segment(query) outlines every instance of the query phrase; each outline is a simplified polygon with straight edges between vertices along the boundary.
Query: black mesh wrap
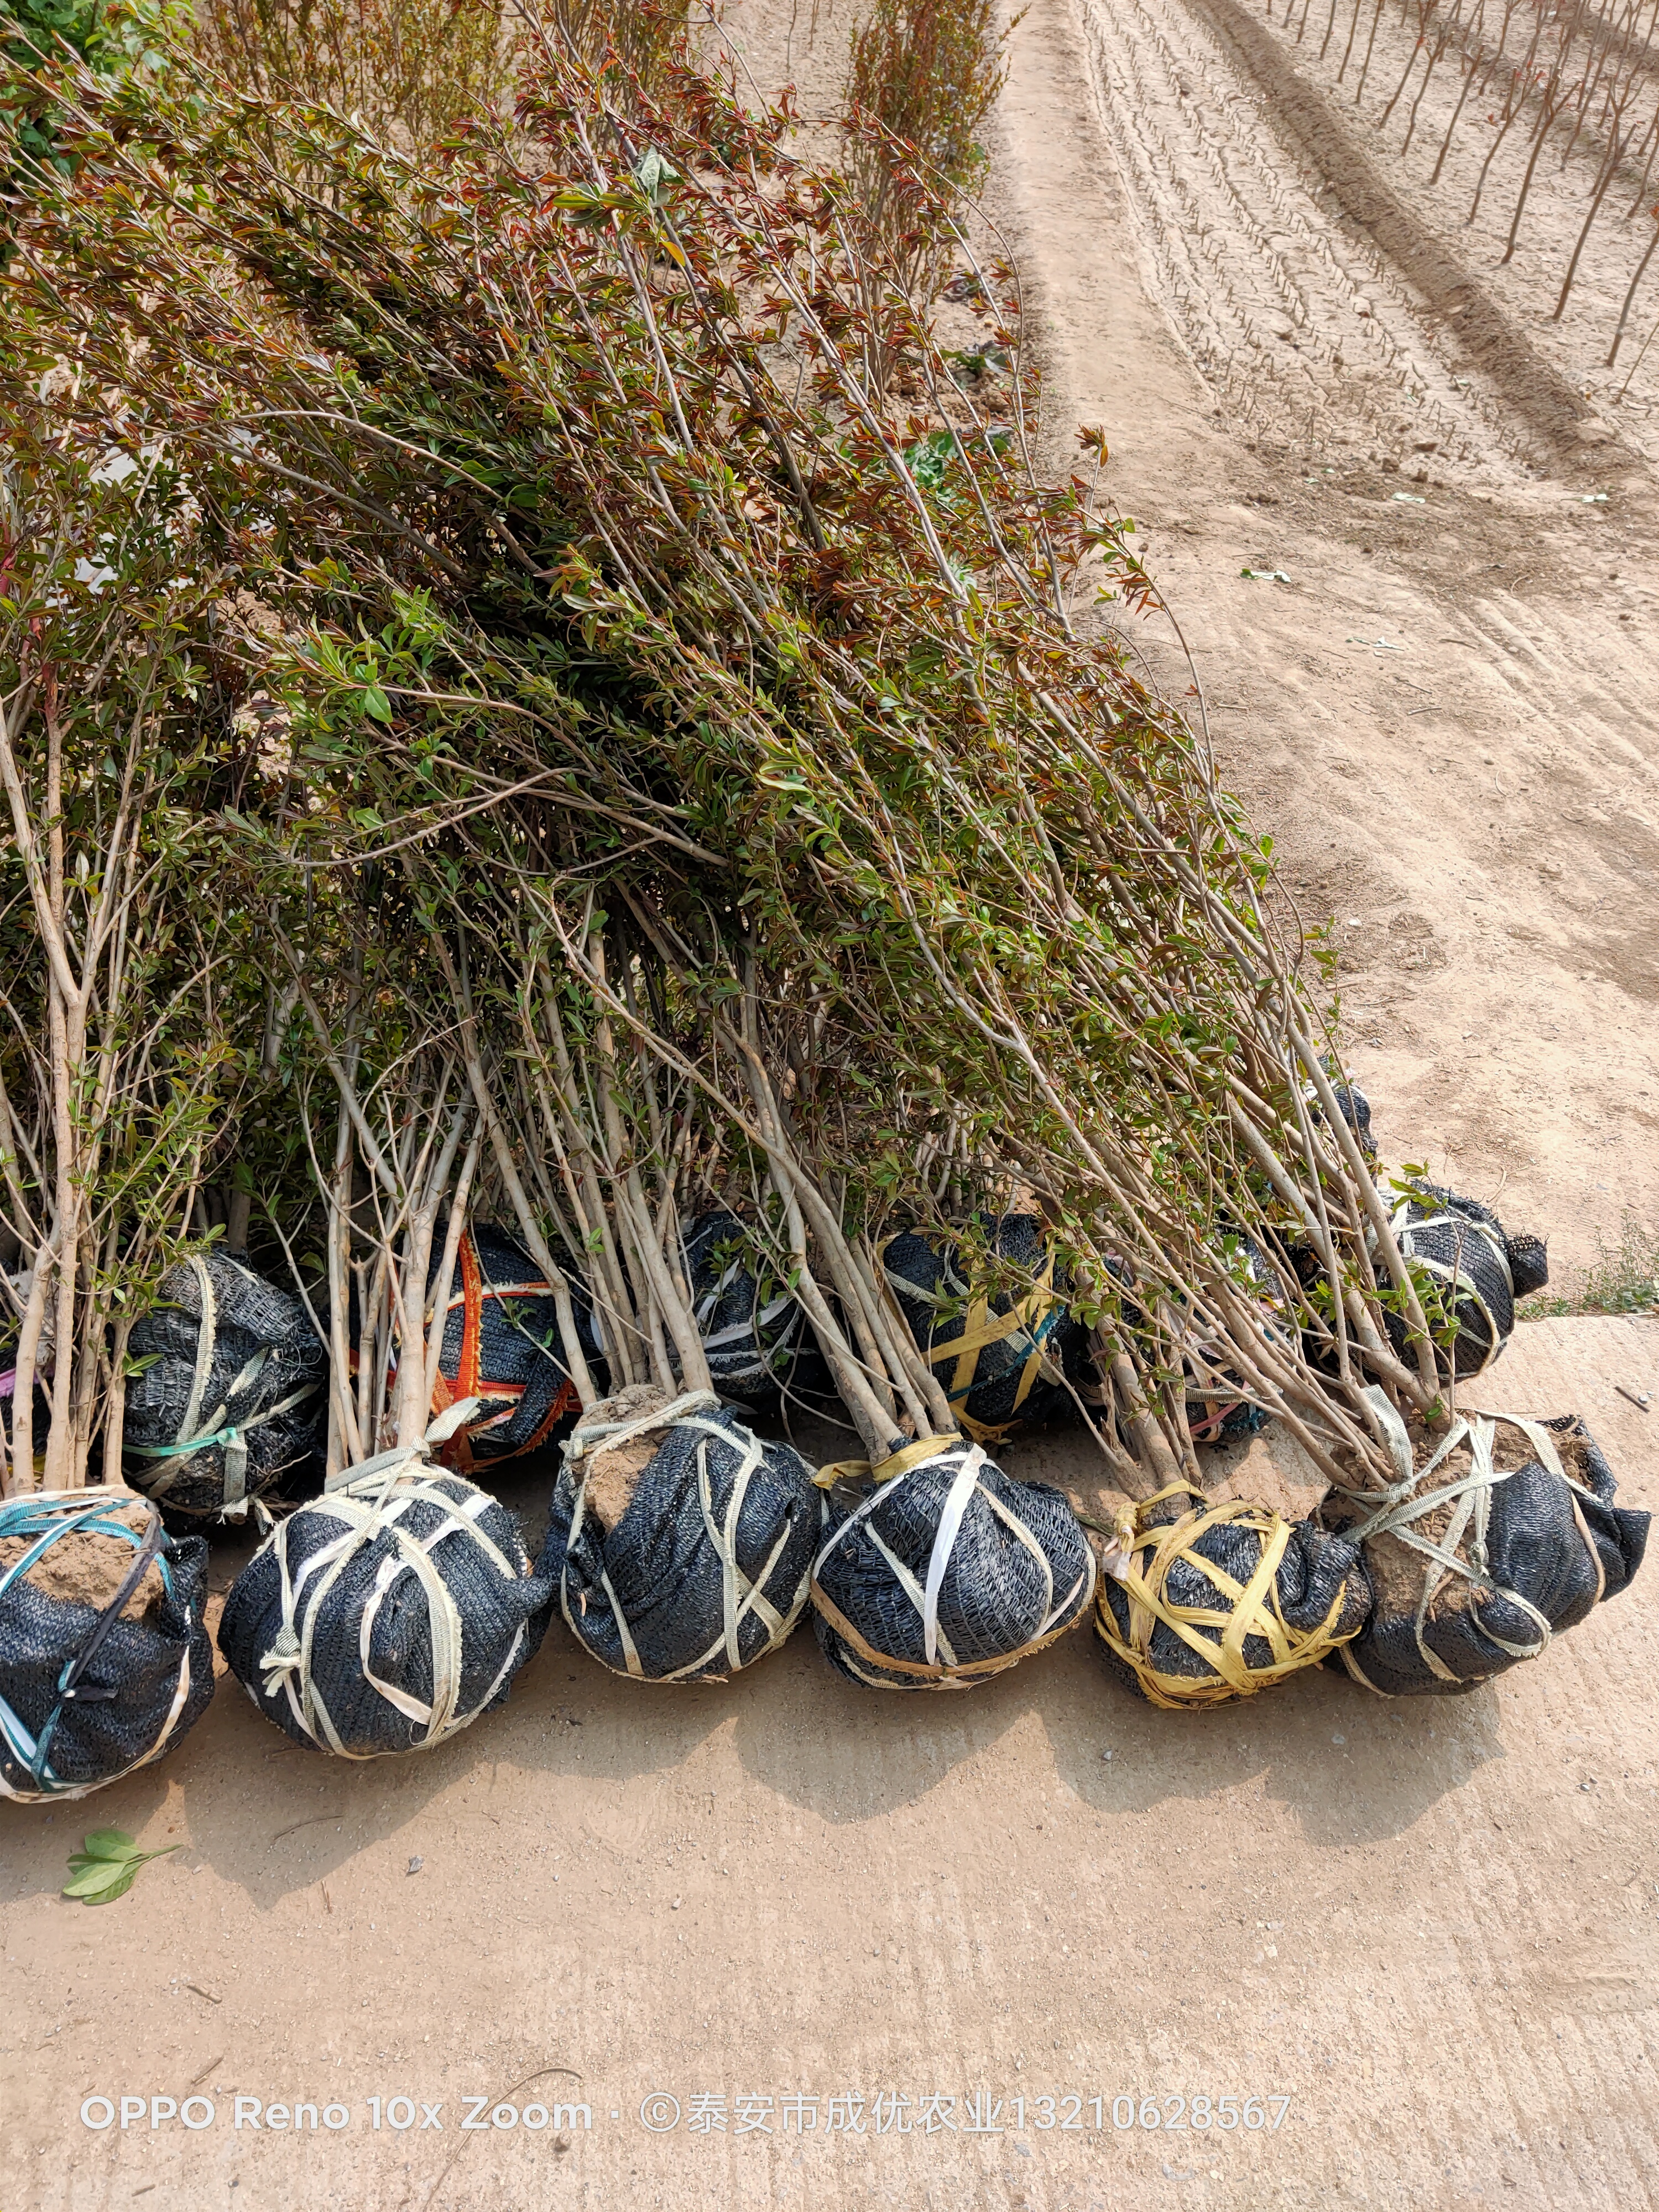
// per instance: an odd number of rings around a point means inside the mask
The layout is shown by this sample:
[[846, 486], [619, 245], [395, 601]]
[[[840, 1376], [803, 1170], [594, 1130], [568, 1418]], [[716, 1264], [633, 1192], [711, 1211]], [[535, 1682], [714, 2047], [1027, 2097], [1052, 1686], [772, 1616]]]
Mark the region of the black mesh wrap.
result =
[[171, 1269], [160, 1287], [163, 1303], [138, 1322], [130, 1335], [129, 1357], [149, 1363], [127, 1385], [123, 1437], [123, 1472], [127, 1481], [173, 1512], [193, 1516], [241, 1518], [250, 1500], [301, 1486], [313, 1468], [325, 1431], [328, 1355], [300, 1300], [254, 1273], [241, 1256], [214, 1247]]
[[[1395, 1565], [1409, 1569], [1408, 1578], [1374, 1572], [1376, 1607], [1364, 1632], [1340, 1655], [1351, 1674], [1386, 1695], [1449, 1695], [1467, 1691], [1546, 1648], [1552, 1636], [1583, 1620], [1596, 1602], [1625, 1589], [1643, 1561], [1650, 1516], [1615, 1504], [1616, 1482], [1602, 1452], [1575, 1415], [1534, 1424], [1474, 1415], [1455, 1425], [1452, 1439], [1475, 1442], [1476, 1455], [1466, 1472], [1450, 1474], [1430, 1463], [1390, 1504], [1352, 1526], [1373, 1559], [1381, 1538], [1396, 1538]], [[1506, 1474], [1480, 1458], [1481, 1430], [1490, 1449], [1495, 1423], [1521, 1431], [1534, 1455]], [[1452, 1572], [1408, 1542], [1412, 1534], [1458, 1557], [1464, 1571]], [[1406, 1578], [1412, 1583], [1410, 1604], [1388, 1594]], [[1452, 1492], [1437, 1508], [1423, 1505], [1440, 1492]]]
[[[1409, 1195], [1397, 1197], [1390, 1217], [1401, 1251], [1430, 1272], [1457, 1325], [1449, 1364], [1446, 1349], [1437, 1346], [1438, 1366], [1461, 1378], [1480, 1374], [1498, 1357], [1514, 1329], [1516, 1299], [1548, 1281], [1544, 1243], [1534, 1237], [1516, 1237], [1512, 1247], [1497, 1215], [1480, 1203], [1434, 1186], [1424, 1186]], [[1402, 1352], [1406, 1348], [1406, 1327], [1400, 1316], [1389, 1314], [1389, 1334]]]
[[[209, 1547], [201, 1537], [172, 1538], [161, 1531], [156, 1508], [144, 1500], [149, 1528], [137, 1534], [113, 1517], [112, 1509], [133, 1502], [125, 1492], [82, 1490], [33, 1494], [0, 1504], [0, 1540], [20, 1540], [28, 1547], [0, 1572], [0, 1796], [24, 1802], [83, 1796], [171, 1750], [198, 1720], [214, 1694], [212, 1647], [202, 1619]], [[49, 1548], [110, 1540], [132, 1547], [133, 1587], [153, 1556], [163, 1580], [163, 1598], [136, 1620], [120, 1618], [126, 1599], [102, 1609], [53, 1595], [25, 1578], [27, 1567]]]
[[683, 1254], [696, 1321], [714, 1387], [722, 1399], [763, 1413], [775, 1410], [785, 1395], [813, 1402], [833, 1395], [830, 1373], [799, 1301], [768, 1271], [740, 1218], [723, 1209], [697, 1215], [683, 1231]]
[[1094, 1382], [1087, 1330], [1070, 1315], [1036, 1215], [1017, 1212], [982, 1224], [992, 1252], [1030, 1276], [1030, 1291], [997, 1289], [987, 1295], [968, 1248], [913, 1230], [891, 1237], [882, 1252], [883, 1267], [912, 1335], [933, 1369], [965, 1434], [991, 1445], [1058, 1419], [1073, 1418], [1076, 1406], [1065, 1381]]
[[[585, 1419], [568, 1441], [566, 1462], [556, 1486], [541, 1571], [556, 1589], [570, 1629], [592, 1656], [615, 1672], [660, 1682], [721, 1680], [781, 1644], [803, 1610], [820, 1527], [820, 1498], [811, 1467], [789, 1444], [757, 1438], [738, 1413], [707, 1393], [696, 1392], [629, 1424]], [[639, 1476], [627, 1509], [607, 1533], [587, 1508], [585, 1476], [596, 1445], [628, 1430], [642, 1434], [665, 1425], [668, 1433]]]
[[1213, 1502], [1197, 1491], [1178, 1486], [1141, 1505], [1108, 1554], [1101, 1576], [1096, 1625], [1110, 1670], [1152, 1704], [1172, 1709], [1206, 1705], [1257, 1692], [1318, 1661], [1358, 1630], [1370, 1612], [1372, 1596], [1358, 1547], [1305, 1520], [1291, 1524], [1268, 1508], [1239, 1501]]
[[1372, 1133], [1371, 1107], [1367, 1095], [1355, 1084], [1333, 1085], [1333, 1091], [1339, 1111], [1355, 1137], [1364, 1158], [1374, 1164], [1377, 1158], [1377, 1147]]
[[[1096, 1581], [1095, 1557], [1069, 1504], [1058, 1490], [1013, 1480], [986, 1456], [982, 1447], [960, 1438], [933, 1438], [897, 1454], [898, 1469], [884, 1481], [881, 1468], [863, 1482], [840, 1480], [828, 1492], [830, 1528], [813, 1569], [812, 1593], [820, 1646], [840, 1672], [866, 1686], [897, 1689], [966, 1687], [1006, 1668], [1073, 1626], [1090, 1603]], [[927, 1632], [930, 1610], [937, 1625], [931, 1650]]]
[[[1206, 1343], [1200, 1331], [1191, 1329], [1182, 1343], [1188, 1390], [1184, 1409], [1194, 1443], [1218, 1445], [1261, 1431], [1268, 1417], [1243, 1395], [1236, 1372], [1226, 1365], [1224, 1348]], [[1247, 1235], [1224, 1232], [1236, 1248], [1249, 1288], [1237, 1282], [1238, 1267], [1232, 1271], [1239, 1294], [1255, 1302], [1261, 1324], [1270, 1339], [1285, 1342], [1291, 1335], [1282, 1319], [1283, 1301], [1279, 1284], [1260, 1246]]]
[[[478, 1413], [444, 1443], [441, 1455], [445, 1465], [468, 1475], [559, 1441], [576, 1418], [580, 1403], [564, 1363], [562, 1341], [553, 1292], [542, 1270], [520, 1245], [496, 1224], [471, 1222], [459, 1237], [432, 1407], [434, 1415], [469, 1396], [480, 1401]], [[605, 1370], [587, 1286], [574, 1263], [555, 1253], [569, 1285], [574, 1318], [584, 1355], [602, 1384]], [[445, 1240], [440, 1237], [428, 1270], [428, 1294], [434, 1294]]]
[[[548, 1620], [551, 1589], [532, 1568], [515, 1516], [465, 1478], [432, 1466], [428, 1446], [384, 1453], [338, 1477], [324, 1494], [281, 1522], [228, 1592], [219, 1630], [219, 1649], [259, 1709], [295, 1740], [357, 1759], [420, 1749], [445, 1740], [507, 1697], [513, 1676], [539, 1645]], [[367, 1620], [368, 1666], [361, 1656]]]

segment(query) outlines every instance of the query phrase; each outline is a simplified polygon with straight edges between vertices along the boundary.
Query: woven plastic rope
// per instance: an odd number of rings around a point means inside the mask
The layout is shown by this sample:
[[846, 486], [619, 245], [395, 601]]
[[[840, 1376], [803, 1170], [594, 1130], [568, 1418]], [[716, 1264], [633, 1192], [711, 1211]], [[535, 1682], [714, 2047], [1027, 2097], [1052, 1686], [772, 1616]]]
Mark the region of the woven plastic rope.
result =
[[[1237, 1501], [1212, 1504], [1201, 1492], [1176, 1484], [1141, 1504], [1122, 1528], [1101, 1580], [1095, 1626], [1109, 1653], [1150, 1703], [1169, 1709], [1206, 1706], [1256, 1693], [1321, 1659], [1360, 1630], [1370, 1610], [1370, 1593], [1358, 1547], [1305, 1522], [1292, 1524], [1268, 1508]], [[1175, 1500], [1197, 1501], [1172, 1512]]]
[[123, 1491], [85, 1490], [35, 1494], [0, 1504], [0, 1796], [21, 1802], [78, 1798], [130, 1774], [173, 1748], [199, 1718], [214, 1693], [212, 1647], [202, 1619], [208, 1552], [202, 1538], [169, 1538], [155, 1504]]
[[130, 1382], [124, 1417], [123, 1468], [126, 1480], [180, 1515], [233, 1520], [246, 1517], [250, 1504], [321, 1475], [317, 1461], [325, 1420], [326, 1352], [299, 1299], [259, 1277], [237, 1256], [214, 1249], [180, 1263], [161, 1282], [160, 1304], [132, 1329], [128, 1352], [140, 1370]]
[[1057, 1490], [1016, 1482], [988, 1458], [982, 1447], [957, 1437], [934, 1437], [908, 1447], [874, 1468], [855, 1462], [820, 1470], [832, 1525], [813, 1568], [812, 1595], [820, 1644], [838, 1670], [867, 1686], [896, 1689], [966, 1688], [1004, 1670], [1063, 1635], [1082, 1616], [1094, 1591], [1095, 1557], [1069, 1504]]
[[[812, 1469], [790, 1445], [759, 1439], [735, 1412], [708, 1393], [697, 1391], [624, 1419], [606, 1419], [603, 1407], [588, 1413], [567, 1441], [565, 1463], [556, 1488], [542, 1571], [556, 1583], [565, 1621], [590, 1653], [614, 1672], [656, 1683], [721, 1680], [777, 1649], [793, 1629], [805, 1606], [821, 1518]], [[605, 1527], [592, 1504], [590, 1479], [606, 1452], [659, 1438], [614, 1526]]]
[[532, 1569], [514, 1515], [464, 1478], [431, 1467], [439, 1436], [422, 1443], [383, 1454], [337, 1477], [322, 1496], [281, 1522], [230, 1590], [219, 1631], [220, 1649], [258, 1708], [296, 1741], [354, 1759], [429, 1748], [453, 1735], [506, 1696], [514, 1675], [540, 1644], [550, 1607], [551, 1589]]

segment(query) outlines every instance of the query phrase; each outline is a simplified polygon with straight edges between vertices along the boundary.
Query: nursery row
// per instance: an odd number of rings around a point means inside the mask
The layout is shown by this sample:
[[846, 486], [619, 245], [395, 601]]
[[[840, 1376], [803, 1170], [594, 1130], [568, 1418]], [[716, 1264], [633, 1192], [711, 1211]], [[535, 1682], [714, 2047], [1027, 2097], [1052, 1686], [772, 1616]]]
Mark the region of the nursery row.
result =
[[[1419, 1467], [1404, 1421], [1376, 1393], [1398, 1478], [1379, 1496], [1338, 1488], [1302, 1522], [1176, 1481], [1107, 1525], [1083, 1521], [1059, 1490], [1010, 1478], [985, 1448], [1101, 1403], [1089, 1334], [1068, 1309], [1033, 1215], [996, 1223], [995, 1246], [1024, 1265], [1030, 1289], [976, 1293], [963, 1248], [908, 1234], [882, 1255], [897, 1310], [945, 1386], [963, 1433], [918, 1437], [883, 1461], [814, 1467], [769, 1428], [789, 1403], [830, 1413], [834, 1393], [799, 1302], [761, 1277], [737, 1218], [714, 1214], [691, 1224], [682, 1255], [702, 1340], [724, 1394], [635, 1384], [582, 1410], [561, 1358], [550, 1286], [502, 1231], [477, 1223], [462, 1231], [427, 1434], [321, 1481], [327, 1357], [301, 1302], [216, 1249], [183, 1266], [141, 1340], [155, 1349], [130, 1407], [127, 1488], [37, 1494], [0, 1509], [0, 1634], [8, 1795], [41, 1797], [94, 1789], [172, 1747], [206, 1708], [215, 1674], [203, 1613], [207, 1545], [163, 1524], [255, 1512], [270, 1533], [226, 1598], [219, 1646], [253, 1702], [299, 1742], [356, 1759], [434, 1746], [501, 1701], [556, 1607], [586, 1650], [616, 1673], [659, 1684], [722, 1680], [778, 1648], [809, 1607], [825, 1656], [852, 1680], [882, 1688], [971, 1687], [1092, 1618], [1112, 1669], [1154, 1704], [1189, 1708], [1250, 1694], [1322, 1660], [1386, 1695], [1467, 1689], [1528, 1656], [1626, 1584], [1641, 1560], [1648, 1516], [1616, 1505], [1611, 1470], [1578, 1421], [1454, 1419]], [[1500, 1351], [1535, 1250], [1468, 1200], [1403, 1206], [1398, 1233], [1454, 1281], [1462, 1322], [1448, 1364], [1476, 1371]], [[558, 1442], [561, 1452], [544, 1546], [533, 1564], [514, 1515], [467, 1477]], [[1245, 1402], [1190, 1406], [1194, 1435], [1218, 1440], [1261, 1423]], [[592, 1372], [605, 1373], [586, 1296]]]

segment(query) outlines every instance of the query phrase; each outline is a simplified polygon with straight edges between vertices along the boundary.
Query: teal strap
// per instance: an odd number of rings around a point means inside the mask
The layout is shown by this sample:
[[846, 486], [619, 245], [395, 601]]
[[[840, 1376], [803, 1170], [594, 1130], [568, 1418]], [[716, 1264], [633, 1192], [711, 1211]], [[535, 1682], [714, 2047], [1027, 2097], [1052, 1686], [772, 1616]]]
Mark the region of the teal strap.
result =
[[[225, 1452], [222, 1501], [227, 1518], [239, 1517], [246, 1497], [247, 1432], [309, 1401], [323, 1387], [320, 1381], [307, 1383], [252, 1418], [193, 1437], [182, 1437], [171, 1443], [125, 1445], [125, 1455], [154, 1461], [189, 1460], [203, 1451], [222, 1446]], [[170, 1480], [155, 1484], [155, 1494], [160, 1496], [170, 1486]], [[244, 1379], [240, 1376], [228, 1395], [233, 1397]], [[263, 1365], [265, 1354], [260, 1354], [258, 1364]]]
[[190, 1455], [220, 1445], [228, 1445], [240, 1440], [241, 1431], [236, 1425], [231, 1425], [204, 1435], [162, 1444], [131, 1444], [125, 1448], [134, 1455], [161, 1459]]

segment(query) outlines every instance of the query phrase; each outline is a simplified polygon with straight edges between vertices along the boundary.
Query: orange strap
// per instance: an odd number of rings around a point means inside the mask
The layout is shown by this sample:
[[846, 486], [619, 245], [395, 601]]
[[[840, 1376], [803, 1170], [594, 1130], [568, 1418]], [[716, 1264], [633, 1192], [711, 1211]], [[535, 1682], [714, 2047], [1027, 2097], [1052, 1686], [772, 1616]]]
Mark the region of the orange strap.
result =
[[[432, 1411], [435, 1414], [464, 1397], [482, 1398], [491, 1410], [450, 1439], [439, 1454], [446, 1466], [471, 1475], [491, 1462], [475, 1460], [471, 1442], [508, 1418], [523, 1396], [523, 1384], [488, 1381], [480, 1376], [483, 1310], [485, 1298], [550, 1295], [551, 1286], [545, 1279], [485, 1285], [471, 1231], [463, 1233], [458, 1253], [462, 1278], [459, 1295], [452, 1296], [446, 1313], [462, 1308], [464, 1319], [457, 1374], [453, 1380], [440, 1371], [433, 1394]], [[523, 1456], [544, 1443], [568, 1413], [580, 1408], [580, 1395], [567, 1375], [547, 1414], [533, 1436], [506, 1456]]]

